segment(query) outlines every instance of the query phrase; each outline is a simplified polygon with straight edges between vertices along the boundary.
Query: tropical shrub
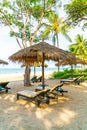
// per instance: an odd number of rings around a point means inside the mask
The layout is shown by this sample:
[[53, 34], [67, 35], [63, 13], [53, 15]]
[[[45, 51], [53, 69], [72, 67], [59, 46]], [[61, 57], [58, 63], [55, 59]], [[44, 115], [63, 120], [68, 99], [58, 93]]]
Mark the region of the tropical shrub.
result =
[[87, 69], [83, 70], [78, 69], [74, 70], [76, 69], [69, 69], [71, 70], [66, 69], [65, 70], [57, 72], [53, 72], [52, 76], [51, 74], [51, 79], [66, 79], [72, 77], [84, 76], [84, 79], [87, 79]]

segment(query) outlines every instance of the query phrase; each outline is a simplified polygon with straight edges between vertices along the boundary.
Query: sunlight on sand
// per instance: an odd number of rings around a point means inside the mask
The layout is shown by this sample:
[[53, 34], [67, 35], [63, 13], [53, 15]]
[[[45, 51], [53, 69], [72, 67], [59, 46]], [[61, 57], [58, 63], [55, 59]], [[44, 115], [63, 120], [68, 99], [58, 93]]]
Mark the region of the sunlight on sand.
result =
[[4, 110], [5, 113], [12, 112], [10, 111], [15, 111], [19, 108], [15, 106], [11, 106], [13, 107], [10, 107]]
[[63, 102], [67, 101], [71, 99], [68, 97], [60, 96], [58, 99], [58, 103], [65, 103]]
[[83, 91], [86, 93], [87, 93], [87, 90]]
[[22, 105], [26, 105], [27, 101], [28, 100], [19, 99], [21, 100], [17, 100], [17, 103]]
[[52, 111], [51, 107], [50, 109], [46, 109], [45, 113], [42, 109], [42, 112], [39, 108], [36, 112], [36, 114], [37, 118], [42, 119], [47, 113], [51, 113]]
[[76, 117], [75, 116], [78, 114], [68, 109], [65, 109], [63, 108], [61, 113], [59, 115], [60, 121], [61, 119], [63, 123], [68, 124], [72, 121], [70, 120]]
[[5, 95], [7, 96], [3, 99], [7, 100], [8, 99], [12, 102], [14, 102], [15, 96], [16, 95]]
[[50, 108], [48, 109], [45, 110], [47, 111], [42, 110], [42, 112], [39, 108], [36, 112], [36, 117], [41, 120], [42, 120], [45, 126], [51, 128], [51, 124], [50, 119], [49, 121], [46, 117], [46, 115], [50, 115], [48, 114], [52, 113], [52, 109]]
[[[54, 110], [51, 108], [48, 109], [48, 108], [44, 111], [43, 109], [42, 111], [38, 109], [36, 112], [36, 115], [38, 119], [42, 120], [42, 121], [46, 127], [53, 128], [51, 127], [55, 125], [56, 126], [61, 126], [66, 125], [70, 123], [71, 123], [72, 119], [74, 119], [76, 117], [77, 113], [75, 113], [75, 112], [70, 110], [66, 108], [67, 109], [63, 109], [65, 108], [61, 109], [61, 112], [59, 112], [55, 110]], [[52, 118], [49, 117], [53, 114], [51, 113], [54, 113], [54, 117]], [[57, 114], [58, 116], [59, 117], [56, 116]]]
[[83, 85], [81, 86], [87, 87], [87, 82], [86, 81], [80, 84]]
[[17, 104], [23, 105], [26, 109], [29, 109], [31, 107], [35, 107], [35, 104], [30, 101], [21, 99], [19, 100], [17, 100]]

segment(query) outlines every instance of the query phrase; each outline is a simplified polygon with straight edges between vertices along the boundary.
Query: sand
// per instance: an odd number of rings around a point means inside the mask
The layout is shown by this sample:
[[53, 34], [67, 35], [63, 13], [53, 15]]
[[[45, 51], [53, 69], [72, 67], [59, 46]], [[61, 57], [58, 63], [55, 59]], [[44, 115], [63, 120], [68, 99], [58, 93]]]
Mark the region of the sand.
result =
[[[19, 75], [17, 76], [17, 74], [13, 76], [8, 76], [8, 79], [4, 76], [2, 80], [8, 80], [10, 77], [10, 81], [8, 85], [11, 88], [8, 93], [2, 92], [0, 94], [0, 130], [87, 130], [87, 85], [86, 81], [80, 85], [69, 84], [65, 84], [63, 87], [64, 90], [68, 90], [68, 93], [65, 93], [63, 97], [59, 93], [58, 102], [55, 100], [51, 100], [49, 105], [45, 104], [41, 104], [40, 108], [38, 108], [35, 104], [28, 100], [21, 98], [18, 101], [17, 98], [17, 92], [25, 89], [34, 91], [36, 87], [37, 87], [39, 83], [32, 83], [32, 86], [30, 87], [24, 87], [23, 82], [23, 75]], [[52, 80], [46, 79], [45, 82], [50, 85], [48, 86], [53, 86], [60, 81], [56, 80]]]

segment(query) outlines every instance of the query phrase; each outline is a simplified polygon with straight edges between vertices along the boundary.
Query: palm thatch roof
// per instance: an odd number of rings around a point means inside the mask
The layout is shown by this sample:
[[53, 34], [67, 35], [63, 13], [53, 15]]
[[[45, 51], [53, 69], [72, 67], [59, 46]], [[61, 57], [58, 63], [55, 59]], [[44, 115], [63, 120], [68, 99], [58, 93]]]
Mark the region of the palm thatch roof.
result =
[[78, 58], [77, 58], [73, 60], [63, 60], [65, 61], [62, 60], [54, 65], [59, 66], [63, 65], [61, 66], [70, 65], [83, 64], [87, 64], [87, 62]]
[[28, 64], [36, 62], [42, 62], [43, 53], [44, 55], [44, 61], [45, 59], [47, 60], [51, 60], [49, 59], [56, 61], [58, 61], [60, 59], [64, 60], [65, 59], [72, 59], [76, 57], [70, 54], [72, 53], [69, 53], [63, 50], [49, 44], [45, 42], [41, 42], [39, 43], [26, 48], [22, 49], [9, 57], [9, 59], [13, 61], [14, 62], [16, 61], [24, 63], [30, 63]]
[[0, 59], [0, 64], [4, 64], [7, 65], [9, 63], [5, 61]]
[[[33, 63], [29, 63], [28, 65], [32, 67], [33, 66], [34, 67], [38, 67], [42, 66], [42, 62], [37, 62], [39, 63], [35, 62]], [[22, 64], [21, 67], [24, 67], [28, 64], [26, 63], [27, 64]], [[49, 66], [45, 63], [44, 62], [44, 67], [48, 67]]]

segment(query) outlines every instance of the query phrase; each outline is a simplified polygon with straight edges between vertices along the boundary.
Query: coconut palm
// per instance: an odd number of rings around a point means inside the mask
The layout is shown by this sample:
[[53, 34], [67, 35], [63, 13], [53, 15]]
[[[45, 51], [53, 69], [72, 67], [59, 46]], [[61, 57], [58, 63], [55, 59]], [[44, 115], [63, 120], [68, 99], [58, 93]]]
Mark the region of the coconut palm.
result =
[[[71, 27], [65, 23], [63, 19], [62, 18], [58, 18], [60, 17], [56, 14], [52, 12], [48, 17], [48, 23], [43, 24], [45, 25], [44, 33], [43, 31], [42, 36], [45, 38], [43, 39], [47, 38], [51, 33], [52, 36], [52, 40], [55, 46], [56, 45], [59, 49], [59, 43], [58, 34], [62, 34], [63, 35], [71, 42], [71, 40], [68, 34], [68, 29], [72, 28]], [[57, 46], [56, 44], [57, 42]]]
[[70, 45], [69, 48], [70, 52], [72, 52], [72, 53], [77, 55], [77, 57], [83, 60], [85, 59], [86, 61], [87, 57], [86, 59], [87, 51], [87, 39], [84, 39], [83, 36], [82, 36], [78, 34], [76, 37], [75, 42], [75, 43]]
[[[58, 18], [60, 17], [55, 13], [53, 12], [49, 14], [48, 19], [48, 23], [46, 23], [44, 24], [45, 28], [43, 33], [42, 31], [42, 36], [44, 39], [48, 38], [51, 33], [52, 39], [53, 44], [59, 48], [59, 34], [61, 34], [71, 42], [71, 40], [68, 34], [68, 29], [72, 28], [71, 27], [65, 23], [65, 22], [62, 18]], [[59, 72], [59, 68], [58, 66], [58, 70]]]

